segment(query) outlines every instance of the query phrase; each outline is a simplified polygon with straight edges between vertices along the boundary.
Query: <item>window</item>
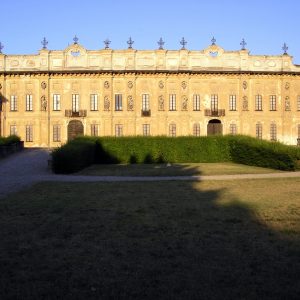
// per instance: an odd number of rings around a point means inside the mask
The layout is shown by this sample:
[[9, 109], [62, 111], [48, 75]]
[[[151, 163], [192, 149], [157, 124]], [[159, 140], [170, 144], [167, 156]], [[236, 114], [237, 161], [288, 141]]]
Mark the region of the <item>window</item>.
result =
[[193, 97], [193, 110], [196, 111], [200, 111], [200, 95], [198, 94], [194, 94]]
[[115, 125], [115, 135], [116, 137], [120, 137], [123, 136], [123, 125], [119, 124]]
[[10, 128], [10, 135], [17, 135], [17, 126], [15, 125], [11, 125]]
[[142, 97], [142, 111], [148, 111], [150, 110], [149, 95], [147, 94], [143, 94]]
[[90, 97], [90, 110], [93, 111], [98, 111], [98, 95], [96, 94], [91, 94]]
[[297, 111], [300, 111], [300, 96], [298, 96], [297, 99]]
[[61, 103], [60, 96], [59, 94], [54, 94], [53, 97], [53, 110], [56, 111], [60, 111], [61, 107]]
[[72, 94], [72, 112], [79, 112], [79, 95], [77, 94]]
[[218, 111], [218, 95], [214, 94], [212, 95], [211, 96], [211, 110], [214, 111]]
[[272, 123], [270, 126], [270, 140], [272, 141], [276, 141], [277, 139], [277, 128], [275, 123]]
[[33, 129], [32, 125], [27, 125], [26, 128], [26, 142], [33, 142]]
[[231, 123], [230, 126], [229, 130], [230, 128], [230, 134], [232, 135], [236, 135], [237, 133], [237, 125], [233, 123]]
[[255, 110], [258, 111], [262, 111], [262, 96], [260, 95], [256, 95], [255, 98]]
[[26, 95], [26, 111], [32, 111], [33, 109], [33, 100], [32, 95]]
[[176, 124], [170, 124], [169, 127], [169, 136], [172, 137], [176, 137]]
[[91, 136], [99, 136], [99, 125], [97, 124], [91, 124]]
[[199, 123], [195, 123], [193, 126], [193, 135], [196, 136], [200, 136], [200, 124]]
[[256, 138], [261, 139], [262, 139], [262, 124], [261, 123], [257, 123], [256, 126]]
[[270, 111], [276, 111], [276, 95], [270, 95]]
[[298, 124], [298, 138], [300, 138], [300, 124]]
[[170, 94], [169, 97], [169, 110], [172, 111], [176, 111], [176, 95], [174, 94]]
[[10, 101], [10, 111], [17, 111], [17, 96], [13, 95], [12, 94]]
[[150, 124], [143, 124], [143, 136], [149, 136], [150, 134]]
[[236, 111], [236, 95], [230, 95], [229, 98], [229, 110], [232, 111]]
[[61, 129], [60, 125], [54, 125], [53, 128], [53, 142], [60, 142], [61, 140]]
[[122, 111], [122, 94], [115, 94], [115, 110], [118, 111]]

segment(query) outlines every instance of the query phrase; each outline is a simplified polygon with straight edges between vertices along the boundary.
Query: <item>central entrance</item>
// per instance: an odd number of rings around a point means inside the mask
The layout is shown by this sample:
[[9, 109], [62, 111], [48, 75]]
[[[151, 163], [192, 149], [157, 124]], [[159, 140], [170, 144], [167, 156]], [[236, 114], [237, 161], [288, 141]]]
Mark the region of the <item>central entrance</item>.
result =
[[209, 121], [207, 127], [207, 135], [222, 135], [223, 127], [221, 121], [217, 119], [213, 119]]
[[84, 128], [82, 122], [78, 120], [73, 120], [69, 122], [68, 127], [68, 140], [72, 140], [78, 136], [84, 134]]

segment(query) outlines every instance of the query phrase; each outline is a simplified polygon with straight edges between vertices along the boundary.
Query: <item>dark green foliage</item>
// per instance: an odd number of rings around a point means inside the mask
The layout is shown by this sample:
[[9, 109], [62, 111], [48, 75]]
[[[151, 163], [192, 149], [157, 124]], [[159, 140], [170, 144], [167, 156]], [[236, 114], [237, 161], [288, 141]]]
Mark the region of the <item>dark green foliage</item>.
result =
[[9, 145], [13, 144], [21, 142], [20, 141], [20, 137], [19, 137], [15, 135], [10, 135], [12, 136], [4, 137], [0, 137], [0, 145]]

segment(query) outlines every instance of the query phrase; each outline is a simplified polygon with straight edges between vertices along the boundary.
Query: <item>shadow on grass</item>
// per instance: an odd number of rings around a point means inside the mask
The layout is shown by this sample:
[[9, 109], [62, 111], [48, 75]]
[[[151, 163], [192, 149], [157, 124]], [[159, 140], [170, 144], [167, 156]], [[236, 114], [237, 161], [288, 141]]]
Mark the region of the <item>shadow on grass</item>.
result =
[[209, 183], [175, 182], [106, 183], [55, 183], [39, 184], [22, 193], [8, 197], [0, 203], [0, 231], [1, 235], [0, 254], [0, 299], [190, 299], [296, 299], [300, 293], [299, 276], [300, 269], [299, 254], [299, 240], [286, 238], [264, 225], [247, 205], [242, 205], [239, 199], [230, 198], [226, 205], [220, 205], [226, 191], [226, 184], [218, 183], [218, 187], [210, 187]]

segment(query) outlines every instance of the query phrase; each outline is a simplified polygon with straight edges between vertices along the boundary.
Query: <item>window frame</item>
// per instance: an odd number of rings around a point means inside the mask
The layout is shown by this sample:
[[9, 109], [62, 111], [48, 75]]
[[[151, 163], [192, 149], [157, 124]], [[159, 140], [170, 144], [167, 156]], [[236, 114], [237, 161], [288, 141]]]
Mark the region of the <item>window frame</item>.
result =
[[53, 111], [60, 111], [61, 109], [61, 95], [59, 94], [53, 94]]
[[149, 94], [142, 94], [142, 111], [150, 111], [150, 98]]
[[33, 126], [31, 125], [26, 125], [26, 129], [25, 130], [26, 134], [25, 141], [28, 142], [33, 142]]
[[263, 111], [262, 100], [262, 95], [258, 94], [255, 96], [255, 111]]
[[257, 123], [256, 124], [256, 138], [261, 139], [262, 139], [263, 131], [263, 127], [261, 123], [259, 122]]
[[271, 123], [270, 126], [270, 140], [273, 141], [277, 141], [277, 127], [276, 123]]
[[53, 142], [61, 142], [61, 126], [57, 124], [53, 125]]
[[176, 137], [176, 132], [177, 130], [176, 125], [175, 123], [171, 123], [170, 125], [169, 123], [169, 136], [172, 137]]
[[193, 136], [199, 137], [200, 135], [200, 124], [198, 123], [194, 123], [193, 126]]
[[200, 111], [201, 109], [200, 94], [193, 94], [193, 111]]
[[26, 103], [25, 101], [26, 106], [26, 108], [25, 106], [26, 111], [33, 111], [33, 98], [32, 94], [26, 94]]
[[143, 129], [143, 136], [150, 136], [150, 124], [144, 124], [142, 125]]
[[18, 107], [17, 103], [18, 105], [17, 100], [17, 96], [15, 95], [11, 95], [10, 100], [10, 110], [11, 112], [18, 111]]
[[270, 95], [269, 97], [270, 107], [270, 111], [276, 111], [277, 109], [276, 104], [277, 106], [276, 95]]
[[79, 94], [72, 94], [72, 112], [74, 113], [78, 113], [80, 109], [80, 99]]
[[122, 94], [115, 94], [115, 111], [123, 111], [122, 98]]
[[236, 95], [229, 95], [229, 111], [237, 111], [237, 106]]
[[123, 135], [123, 124], [116, 124], [115, 127], [115, 136], [118, 137], [122, 137]]
[[91, 124], [91, 136], [95, 136], [98, 137], [99, 135], [99, 124]]
[[237, 124], [233, 123], [230, 123], [229, 130], [230, 135], [236, 135], [237, 133]]
[[218, 95], [216, 94], [211, 94], [211, 104], [210, 102], [211, 106], [211, 111], [218, 111]]
[[169, 94], [169, 111], [176, 111], [176, 94]]
[[90, 111], [98, 111], [99, 109], [98, 98], [98, 94], [90, 94]]

